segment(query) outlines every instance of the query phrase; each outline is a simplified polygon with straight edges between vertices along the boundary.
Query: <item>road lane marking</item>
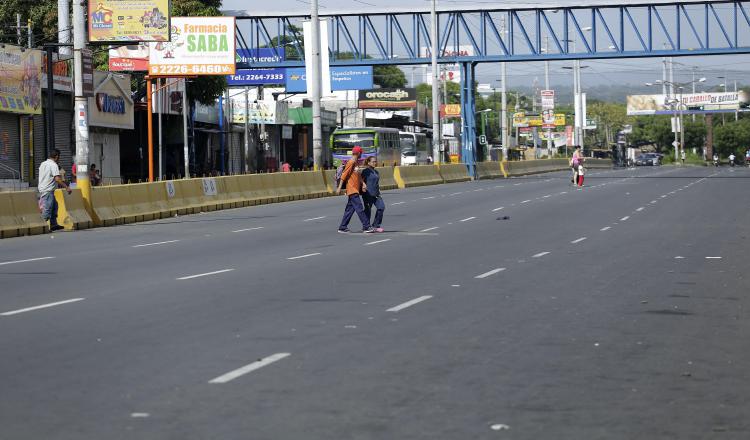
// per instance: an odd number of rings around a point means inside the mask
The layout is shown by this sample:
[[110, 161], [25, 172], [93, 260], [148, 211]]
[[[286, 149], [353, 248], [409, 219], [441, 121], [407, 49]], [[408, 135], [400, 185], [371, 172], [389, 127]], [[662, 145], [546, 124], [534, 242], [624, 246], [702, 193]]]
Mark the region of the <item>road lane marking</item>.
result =
[[518, 186], [523, 184], [522, 183], [515, 183], [514, 186]]
[[483, 191], [483, 189], [476, 189], [472, 191], [475, 191], [473, 192]]
[[391, 206], [400, 205], [406, 203], [402, 201], [403, 202], [400, 202], [392, 203]]
[[707, 256], [704, 258], [709, 259], [722, 259], [722, 257], [718, 256]]
[[181, 240], [168, 240], [170, 241], [166, 241], [151, 243], [136, 245], [132, 246], [133, 248], [146, 247], [159, 245], [178, 242]]
[[2, 313], [0, 313], [0, 316], [10, 316], [18, 314], [56, 306], [76, 302], [81, 301], [86, 298], [74, 298], [72, 299], [50, 303], [16, 310]]
[[482, 279], [498, 273], [506, 270], [506, 268], [502, 267], [504, 268], [498, 268], [479, 275], [474, 278], [478, 279]]
[[427, 200], [434, 199], [437, 197], [433, 196], [428, 196], [430, 197], [425, 197], [421, 199], [423, 200]]
[[430, 295], [426, 295], [406, 302], [386, 310], [388, 312], [398, 312], [414, 305], [432, 298]]
[[666, 195], [663, 195], [659, 197], [663, 198], [666, 198], [668, 196]]
[[681, 256], [675, 256], [675, 259], [685, 259], [685, 257]]
[[464, 193], [462, 192], [457, 192], [450, 194], [450, 196], [458, 195]]
[[475, 217], [470, 217], [460, 220], [460, 222], [464, 222], [469, 221], [477, 218]]
[[606, 231], [612, 228], [609, 226], [606, 227], [602, 228], [601, 227], [600, 231]]
[[237, 378], [254, 371], [279, 361], [291, 355], [290, 353], [277, 353], [272, 355], [222, 375], [210, 380], [209, 384], [222, 384], [227, 383]]
[[388, 239], [384, 239], [371, 242], [366, 243], [363, 245], [368, 246], [385, 242], [391, 241], [391, 239], [389, 237]]
[[622, 218], [621, 217], [620, 221], [624, 221], [623, 222], [628, 220], [630, 217], [628, 216], [626, 216]]
[[521, 202], [521, 204], [525, 204], [526, 203], [531, 202], [531, 200], [525, 200]]
[[263, 229], [264, 227], [260, 226], [262, 227], [256, 227], [243, 229], [232, 231], [234, 233], [244, 232], [256, 230]]
[[57, 257], [40, 257], [38, 258], [34, 258], [21, 260], [2, 262], [0, 262], [0, 266], [5, 265], [21, 263], [28, 262], [38, 261], [42, 260], [53, 259]]
[[291, 257], [287, 258], [287, 260], [293, 260], [311, 257], [314, 256], [321, 255], [321, 253], [310, 253], [312, 254], [307, 254], [299, 256]]
[[657, 200], [653, 200], [649, 203], [654, 204], [658, 203], [658, 201]]
[[546, 251], [544, 252], [543, 252], [533, 255], [532, 258], [539, 258], [549, 254], [551, 253]]
[[311, 218], [303, 220], [305, 222], [313, 221], [317, 220], [324, 219], [327, 217], [325, 216], [321, 216], [319, 217]]
[[224, 273], [236, 270], [234, 269], [223, 269], [225, 270], [220, 270], [207, 273], [200, 274], [188, 276], [177, 278], [177, 280], [187, 280], [202, 277], [207, 276]]
[[492, 212], [496, 212], [500, 210], [504, 209], [504, 207], [499, 207], [494, 209], [493, 208]]
[[548, 198], [552, 196], [550, 195], [547, 195], [543, 196], [543, 198]]
[[636, 209], [636, 212], [640, 212], [644, 210], [646, 208], [644, 207], [638, 207], [640, 208]]
[[418, 232], [427, 232], [440, 228], [438, 227], [429, 227], [431, 228], [427, 228], [420, 231]]
[[581, 237], [581, 238], [571, 241], [571, 244], [576, 244], [581, 242], [587, 239], [587, 237]]

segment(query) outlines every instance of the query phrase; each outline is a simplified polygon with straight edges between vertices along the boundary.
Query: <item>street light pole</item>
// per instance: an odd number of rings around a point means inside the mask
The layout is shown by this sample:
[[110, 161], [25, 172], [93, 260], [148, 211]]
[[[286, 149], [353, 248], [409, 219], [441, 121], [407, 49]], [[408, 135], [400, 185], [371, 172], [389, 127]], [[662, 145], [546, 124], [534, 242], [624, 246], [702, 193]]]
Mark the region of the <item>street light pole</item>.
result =
[[[73, 27], [74, 71], [74, 99], [75, 129], [77, 174], [76, 178], [77, 186], [81, 191], [86, 206], [90, 211], [90, 183], [88, 172], [89, 138], [88, 125], [88, 101], [84, 94], [83, 88], [84, 84], [83, 59], [86, 43], [86, 2], [75, 1], [73, 5]], [[48, 90], [48, 93], [53, 93], [53, 90]], [[51, 70], [47, 75], [52, 75]]]
[[[311, 80], [312, 86], [312, 102], [313, 148], [313, 165], [315, 171], [321, 169], [323, 147], [322, 142], [321, 111], [321, 63], [320, 24], [318, 14], [319, 9], [318, 0], [311, 0], [311, 32], [312, 46], [311, 55], [312, 76]], [[325, 50], [329, 50], [326, 46]]]
[[439, 79], [437, 66], [438, 48], [436, 0], [432, 0], [431, 5], [431, 56], [432, 78], [432, 124], [433, 130], [432, 134], [433, 150], [433, 157], [438, 157], [437, 163], [442, 162], [441, 151], [442, 147], [441, 142], [441, 138], [439, 114], [439, 87], [438, 83]]

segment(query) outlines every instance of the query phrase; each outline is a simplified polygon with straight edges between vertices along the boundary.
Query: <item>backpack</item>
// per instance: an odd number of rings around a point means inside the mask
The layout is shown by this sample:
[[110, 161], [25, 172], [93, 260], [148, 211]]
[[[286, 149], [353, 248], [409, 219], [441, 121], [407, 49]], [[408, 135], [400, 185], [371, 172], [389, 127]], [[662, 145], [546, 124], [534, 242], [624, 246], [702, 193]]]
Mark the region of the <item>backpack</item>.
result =
[[335, 180], [336, 188], [340, 188], [339, 187], [341, 183], [341, 177], [343, 173], [345, 167], [345, 163], [341, 162], [343, 163], [337, 168], [335, 175]]

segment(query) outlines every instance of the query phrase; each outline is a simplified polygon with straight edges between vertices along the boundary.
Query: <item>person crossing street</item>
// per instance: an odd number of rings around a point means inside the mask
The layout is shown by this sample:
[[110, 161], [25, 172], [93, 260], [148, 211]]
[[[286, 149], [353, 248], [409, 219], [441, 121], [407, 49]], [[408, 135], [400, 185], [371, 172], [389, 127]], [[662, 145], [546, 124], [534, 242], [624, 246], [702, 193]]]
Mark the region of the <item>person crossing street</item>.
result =
[[344, 214], [338, 229], [339, 233], [346, 233], [350, 232], [348, 225], [354, 213], [356, 212], [362, 224], [362, 232], [367, 233], [374, 233], [375, 229], [371, 227], [369, 219], [365, 214], [364, 207], [360, 193], [367, 188], [363, 184], [361, 176], [356, 170], [357, 165], [362, 153], [362, 148], [356, 145], [352, 150], [352, 157], [347, 163], [341, 175], [341, 178], [336, 191], [337, 195], [341, 193], [342, 187], [346, 187], [347, 202]]

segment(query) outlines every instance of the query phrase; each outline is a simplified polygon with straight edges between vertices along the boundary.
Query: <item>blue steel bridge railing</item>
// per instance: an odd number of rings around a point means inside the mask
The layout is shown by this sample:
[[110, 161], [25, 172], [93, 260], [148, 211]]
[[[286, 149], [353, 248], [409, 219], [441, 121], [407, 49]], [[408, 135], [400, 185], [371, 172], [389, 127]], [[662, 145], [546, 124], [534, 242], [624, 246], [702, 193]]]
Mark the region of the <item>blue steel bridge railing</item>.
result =
[[[463, 10], [442, 10], [438, 12], [439, 63], [566, 60], [577, 59], [733, 54], [750, 53], [750, 1], [696, 1], [632, 3], [625, 0], [623, 5], [611, 5], [611, 1], [590, 6], [554, 7], [547, 6], [497, 9]], [[430, 64], [430, 11], [421, 10], [409, 12], [322, 13], [321, 17], [329, 20], [329, 52], [332, 65]], [[223, 11], [237, 17], [237, 48], [269, 47], [279, 50], [283, 47], [293, 47], [301, 57], [284, 61], [242, 64], [237, 67], [297, 67], [304, 66], [302, 22], [309, 19], [309, 15], [262, 14], [243, 11]]]

